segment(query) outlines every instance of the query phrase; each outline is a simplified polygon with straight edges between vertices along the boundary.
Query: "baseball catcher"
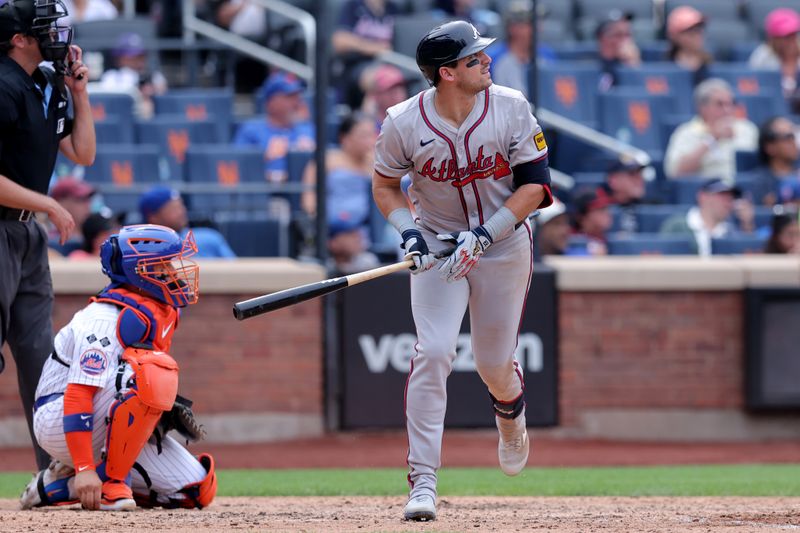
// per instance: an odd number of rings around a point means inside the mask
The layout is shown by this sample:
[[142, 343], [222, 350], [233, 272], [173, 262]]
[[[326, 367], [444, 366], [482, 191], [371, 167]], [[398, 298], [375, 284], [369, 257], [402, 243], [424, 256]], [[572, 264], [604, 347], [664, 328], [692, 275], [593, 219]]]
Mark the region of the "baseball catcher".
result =
[[37, 441], [54, 459], [48, 468], [35, 475], [21, 496], [21, 508], [79, 503], [86, 509], [120, 511], [138, 507], [201, 508], [209, 505], [217, 492], [214, 459], [206, 453], [196, 457], [166, 433], [173, 428], [188, 440], [198, 440], [204, 433], [194, 418], [190, 401], [178, 396], [178, 365], [169, 353], [180, 310], [198, 300], [198, 266], [189, 258], [198, 251], [190, 232], [183, 241], [172, 229], [154, 225], [125, 226], [101, 246], [102, 269], [112, 282], [90, 300], [55, 337], [55, 349], [46, 362], [37, 388], [34, 409], [34, 430]]

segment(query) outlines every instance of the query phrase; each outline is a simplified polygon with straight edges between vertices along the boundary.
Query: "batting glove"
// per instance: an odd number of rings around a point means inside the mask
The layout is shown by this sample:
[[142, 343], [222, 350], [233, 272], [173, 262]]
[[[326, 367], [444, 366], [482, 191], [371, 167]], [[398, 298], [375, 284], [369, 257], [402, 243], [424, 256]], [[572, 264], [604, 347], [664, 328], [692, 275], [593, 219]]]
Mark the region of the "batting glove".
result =
[[419, 230], [415, 229], [409, 229], [402, 233], [403, 242], [401, 246], [407, 252], [403, 259], [412, 259], [414, 264], [410, 269], [413, 274], [418, 274], [426, 271], [433, 267], [436, 261], [435, 257], [429, 250], [427, 244]]
[[455, 251], [442, 264], [439, 268], [440, 275], [449, 282], [457, 281], [465, 277], [493, 242], [493, 240], [485, 228], [481, 225], [469, 231], [455, 232], [451, 234], [440, 234], [436, 237], [442, 241], [450, 242], [456, 245]]

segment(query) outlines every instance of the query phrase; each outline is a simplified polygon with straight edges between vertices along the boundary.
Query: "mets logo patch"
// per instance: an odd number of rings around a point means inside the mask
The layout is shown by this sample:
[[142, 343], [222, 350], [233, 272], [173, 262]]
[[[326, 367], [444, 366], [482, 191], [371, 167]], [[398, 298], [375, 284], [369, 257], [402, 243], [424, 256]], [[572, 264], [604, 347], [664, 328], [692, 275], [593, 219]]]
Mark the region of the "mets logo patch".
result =
[[81, 355], [79, 364], [82, 372], [90, 376], [96, 376], [101, 374], [107, 367], [107, 359], [105, 354], [101, 350], [90, 348]]
[[547, 148], [547, 147], [544, 136], [542, 132], [539, 132], [539, 133], [535, 135], [534, 140], [536, 146], [539, 151], [543, 150]]

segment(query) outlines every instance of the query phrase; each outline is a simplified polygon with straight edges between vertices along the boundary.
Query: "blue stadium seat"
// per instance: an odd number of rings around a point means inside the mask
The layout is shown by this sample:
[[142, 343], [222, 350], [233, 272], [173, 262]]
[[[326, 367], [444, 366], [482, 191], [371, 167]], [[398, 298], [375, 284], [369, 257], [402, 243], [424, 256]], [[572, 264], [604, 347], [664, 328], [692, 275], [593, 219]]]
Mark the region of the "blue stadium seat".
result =
[[[110, 121], [118, 130], [114, 137], [119, 139], [119, 143], [134, 143], [133, 125], [134, 121], [134, 100], [130, 94], [101, 92], [91, 92], [90, 101], [95, 126], [99, 126]], [[97, 137], [98, 143], [105, 142], [116, 142], [107, 140], [98, 134]]]
[[215, 222], [231, 247], [238, 257], [286, 257], [289, 253], [289, 235], [287, 221], [267, 216], [244, 218], [240, 217], [215, 219]]
[[156, 115], [180, 115], [190, 121], [210, 121], [216, 130], [215, 142], [229, 142], [230, 129], [233, 113], [233, 92], [229, 89], [174, 89], [163, 95], [158, 95], [153, 98]]
[[542, 65], [538, 71], [539, 89], [539, 106], [577, 121], [592, 125], [597, 124], [597, 101], [596, 92], [599, 80], [599, 74], [598, 67], [592, 63], [570, 62], [557, 62], [555, 63]]
[[120, 118], [115, 116], [111, 116], [102, 121], [98, 121], [94, 123], [97, 145], [110, 144], [128, 144], [132, 142], [132, 130], [131, 126], [125, 127], [122, 126]]
[[553, 50], [558, 60], [566, 62], [579, 62], [597, 59], [597, 47], [595, 42], [568, 42], [566, 43], [558, 43], [553, 45]]
[[758, 153], [753, 151], [737, 151], [735, 155], [736, 157], [736, 168], [737, 172], [746, 172], [757, 168], [760, 164]]
[[[314, 158], [314, 153], [305, 151], [289, 151], [287, 154], [287, 183], [302, 183], [303, 175], [308, 164]], [[300, 204], [301, 194], [295, 193], [278, 194], [277, 196], [287, 198], [291, 207], [292, 212], [297, 212], [301, 209]]]
[[788, 114], [789, 109], [785, 99], [779, 96], [772, 94], [760, 94], [737, 94], [735, 97], [741, 115], [759, 126], [769, 119], [775, 116]]
[[218, 184], [219, 190], [213, 193], [189, 193], [187, 196], [190, 213], [206, 215], [223, 211], [238, 211], [265, 212], [268, 206], [269, 193], [236, 192], [236, 185], [246, 183], [265, 183], [263, 155], [261, 149], [228, 145], [218, 144], [214, 145], [197, 145], [186, 151], [185, 182], [193, 183]]
[[678, 126], [694, 118], [692, 114], [668, 114], [660, 118], [661, 124], [662, 138], [667, 145], [670, 138]]
[[669, 95], [673, 100], [674, 109], [676, 113], [687, 114], [693, 113], [692, 95], [693, 87], [693, 73], [669, 62], [654, 62], [652, 63], [643, 63], [639, 68], [623, 68], [618, 71], [618, 85], [622, 87], [628, 86], [645, 89], [650, 95]]
[[135, 124], [138, 142], [155, 144], [160, 147], [161, 155], [168, 164], [170, 180], [178, 181], [183, 179], [183, 167], [187, 150], [194, 144], [207, 144], [219, 142], [214, 125], [211, 120], [190, 120], [178, 115], [160, 115], [148, 121], [142, 121]]
[[710, 76], [722, 78], [730, 83], [737, 95], [741, 96], [765, 94], [777, 96], [780, 95], [781, 87], [780, 72], [767, 70], [754, 70], [749, 68], [746, 63], [729, 63], [731, 64], [713, 63], [709, 69]]
[[611, 235], [607, 240], [608, 251], [609, 255], [695, 255], [693, 239], [688, 236], [670, 236], [653, 233], [638, 233], [621, 236]]
[[573, 190], [575, 191], [587, 188], [596, 188], [605, 183], [605, 172], [576, 172], [572, 174], [575, 183]]
[[750, 41], [746, 42], [740, 42], [734, 43], [730, 46], [729, 51], [730, 55], [728, 59], [732, 62], [747, 63], [752, 53], [760, 43], [757, 41]]
[[[160, 181], [159, 160], [158, 146], [142, 144], [140, 145], [98, 145], [94, 164], [85, 168], [84, 178], [89, 182], [99, 185], [102, 190], [103, 185], [113, 185], [123, 189], [134, 184], [147, 183], [156, 183]], [[123, 190], [118, 192], [101, 192], [106, 205], [118, 213], [136, 209], [139, 191], [132, 190], [128, 192]]]
[[641, 205], [637, 206], [636, 213], [638, 225], [638, 231], [641, 233], [658, 233], [664, 221], [674, 215], [686, 213], [691, 206], [689, 205], [659, 204], [657, 205]]
[[660, 118], [672, 113], [672, 102], [670, 97], [662, 95], [650, 95], [644, 89], [621, 88], [615, 88], [607, 93], [599, 95], [600, 117], [600, 130], [620, 140], [646, 150], [662, 151], [666, 145], [666, 140], [662, 138]]
[[758, 205], [754, 205], [754, 225], [756, 229], [769, 228], [773, 217], [773, 208], [768, 206]]
[[701, 177], [682, 177], [679, 179], [675, 179], [671, 180], [673, 193], [672, 202], [676, 204], [696, 204], [696, 194], [705, 179]]
[[639, 45], [641, 58], [644, 63], [653, 62], [662, 62], [667, 59], [670, 46], [669, 41], [660, 40], [656, 40], [658, 41], [644, 42]]
[[768, 237], [749, 234], [737, 234], [722, 238], [713, 238], [711, 242], [711, 247], [712, 255], [750, 254], [762, 254]]

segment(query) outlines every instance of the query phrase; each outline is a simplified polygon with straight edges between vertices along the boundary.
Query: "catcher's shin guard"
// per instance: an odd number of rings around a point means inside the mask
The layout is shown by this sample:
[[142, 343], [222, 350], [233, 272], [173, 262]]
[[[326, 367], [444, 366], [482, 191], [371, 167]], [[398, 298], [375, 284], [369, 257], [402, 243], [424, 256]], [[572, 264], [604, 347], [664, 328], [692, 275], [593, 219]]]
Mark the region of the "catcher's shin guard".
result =
[[133, 347], [126, 349], [123, 357], [133, 368], [135, 375], [135, 386], [112, 404], [110, 411], [106, 444], [105, 473], [109, 479], [122, 480], [126, 479], [137, 457], [152, 433], [161, 416], [162, 412], [171, 408], [177, 394], [178, 378], [178, 365], [168, 354], [138, 347]]

